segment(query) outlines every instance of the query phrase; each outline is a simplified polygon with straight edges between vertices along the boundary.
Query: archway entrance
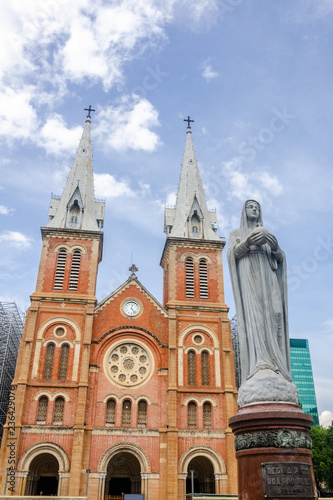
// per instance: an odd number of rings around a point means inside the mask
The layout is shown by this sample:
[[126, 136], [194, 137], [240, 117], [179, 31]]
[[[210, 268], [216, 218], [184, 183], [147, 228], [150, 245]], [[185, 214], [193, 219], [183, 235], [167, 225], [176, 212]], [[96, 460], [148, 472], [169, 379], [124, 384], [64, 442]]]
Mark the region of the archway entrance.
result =
[[186, 493], [192, 493], [191, 486], [191, 470], [194, 470], [194, 493], [200, 493], [215, 494], [215, 479], [213, 466], [211, 462], [208, 458], [201, 456], [196, 456], [189, 463], [187, 472], [188, 474], [186, 481]]
[[121, 498], [122, 493], [133, 494], [141, 494], [141, 470], [139, 461], [134, 455], [129, 452], [120, 452], [113, 456], [108, 464], [106, 480], [105, 495], [105, 500], [118, 496]]
[[32, 461], [29, 468], [29, 474], [27, 480], [25, 495], [51, 495], [56, 496], [58, 492], [58, 480], [59, 464], [57, 459], [52, 454], [46, 453], [42, 453], [35, 457]]

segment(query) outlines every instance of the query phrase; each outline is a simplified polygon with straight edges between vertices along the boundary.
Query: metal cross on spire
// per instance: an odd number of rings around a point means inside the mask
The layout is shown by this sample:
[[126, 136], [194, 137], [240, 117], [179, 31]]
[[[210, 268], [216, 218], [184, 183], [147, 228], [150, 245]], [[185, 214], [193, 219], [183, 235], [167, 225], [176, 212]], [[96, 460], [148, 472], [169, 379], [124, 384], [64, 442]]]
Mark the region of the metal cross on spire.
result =
[[95, 109], [92, 109], [91, 105], [89, 105], [89, 108], [84, 108], [84, 110], [88, 111], [87, 119], [88, 118], [92, 117], [91, 116], [91, 112], [93, 111], [94, 113]]
[[189, 115], [187, 119], [184, 119], [184, 121], [188, 122], [188, 128], [191, 129], [190, 123], [195, 121], [193, 120], [191, 120], [190, 117]]

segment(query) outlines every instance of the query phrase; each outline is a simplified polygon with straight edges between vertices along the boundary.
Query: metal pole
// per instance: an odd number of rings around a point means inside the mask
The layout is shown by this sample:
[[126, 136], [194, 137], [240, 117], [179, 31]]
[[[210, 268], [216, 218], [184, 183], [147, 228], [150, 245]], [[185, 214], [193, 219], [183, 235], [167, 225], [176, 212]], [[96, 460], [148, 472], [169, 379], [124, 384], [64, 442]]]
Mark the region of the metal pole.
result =
[[4, 495], [6, 495], [7, 483], [8, 479], [9, 467], [7, 467], [6, 470], [6, 476], [4, 490]]
[[191, 487], [192, 497], [193, 499], [194, 491], [194, 470], [192, 470], [190, 471], [191, 475]]
[[91, 473], [90, 469], [88, 469], [86, 470], [87, 476], [86, 487], [86, 491], [85, 495], [87, 498], [88, 491], [89, 475], [90, 471]]

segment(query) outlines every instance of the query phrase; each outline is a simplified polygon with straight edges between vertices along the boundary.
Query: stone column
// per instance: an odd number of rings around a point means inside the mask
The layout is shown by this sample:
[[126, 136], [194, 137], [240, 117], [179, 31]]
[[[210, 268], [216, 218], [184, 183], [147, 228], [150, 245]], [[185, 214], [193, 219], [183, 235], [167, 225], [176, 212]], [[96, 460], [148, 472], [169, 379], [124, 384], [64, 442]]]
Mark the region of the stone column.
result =
[[239, 408], [237, 415], [229, 419], [229, 424], [235, 435], [236, 458], [238, 463], [238, 500], [257, 500], [261, 498], [295, 498], [302, 499], [317, 498], [317, 494], [312, 465], [311, 438], [309, 432], [313, 420], [311, 416], [304, 413], [298, 405], [291, 403], [273, 402], [249, 404]]

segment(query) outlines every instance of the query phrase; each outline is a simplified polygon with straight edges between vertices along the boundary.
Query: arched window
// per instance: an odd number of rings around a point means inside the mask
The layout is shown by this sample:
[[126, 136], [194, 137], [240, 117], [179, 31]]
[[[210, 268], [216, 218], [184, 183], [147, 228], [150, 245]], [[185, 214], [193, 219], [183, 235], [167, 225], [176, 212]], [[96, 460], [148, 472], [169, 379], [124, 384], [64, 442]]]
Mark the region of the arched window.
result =
[[66, 249], [60, 249], [58, 253], [56, 272], [55, 276], [54, 289], [57, 290], [61, 290], [63, 289], [63, 285], [65, 270], [66, 260], [67, 254]]
[[44, 370], [44, 378], [47, 379], [51, 379], [52, 375], [55, 346], [53, 343], [49, 343], [47, 346], [46, 350], [46, 354]]
[[126, 400], [123, 402], [122, 413], [122, 426], [125, 427], [130, 427], [131, 423], [131, 402], [130, 400]]
[[207, 351], [203, 351], [201, 355], [202, 373], [202, 385], [209, 385], [209, 354]]
[[79, 274], [81, 257], [81, 253], [80, 250], [74, 250], [72, 257], [72, 262], [71, 269], [69, 286], [69, 290], [77, 290], [78, 286]]
[[138, 427], [146, 427], [147, 425], [147, 403], [145, 400], [141, 400], [138, 404]]
[[59, 367], [59, 373], [58, 378], [61, 380], [66, 380], [68, 363], [69, 354], [69, 350], [70, 348], [68, 344], [63, 344], [61, 348], [60, 360]]
[[209, 402], [205, 402], [203, 405], [203, 422], [204, 428], [208, 428], [206, 429], [212, 428], [212, 407], [210, 403]]
[[65, 402], [63, 397], [59, 397], [55, 399], [54, 411], [53, 424], [56, 425], [61, 425], [63, 422], [64, 404]]
[[115, 400], [111, 399], [109, 399], [107, 403], [106, 414], [106, 425], [110, 426], [114, 426], [115, 424], [115, 416], [116, 404]]
[[194, 298], [194, 263], [192, 258], [186, 258], [185, 264], [186, 272], [186, 298]]
[[188, 352], [188, 385], [195, 385], [196, 381], [196, 356], [195, 352], [191, 350], [191, 351]]
[[190, 402], [188, 405], [188, 428], [196, 428], [197, 424], [197, 407], [195, 403], [194, 402]]
[[44, 424], [46, 423], [48, 404], [48, 399], [46, 396], [42, 396], [39, 400], [38, 404], [37, 419], [37, 424]]
[[207, 261], [204, 259], [200, 259], [199, 264], [199, 270], [200, 290], [200, 298], [203, 299], [208, 299], [208, 276]]

